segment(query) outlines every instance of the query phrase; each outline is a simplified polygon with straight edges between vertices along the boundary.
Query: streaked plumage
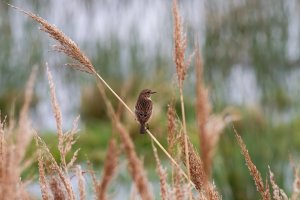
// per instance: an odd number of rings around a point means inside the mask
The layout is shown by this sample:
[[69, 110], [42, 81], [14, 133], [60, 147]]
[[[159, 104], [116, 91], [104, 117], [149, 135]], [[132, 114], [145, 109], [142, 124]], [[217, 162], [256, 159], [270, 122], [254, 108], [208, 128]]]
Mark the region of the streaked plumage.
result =
[[146, 124], [149, 119], [150, 119], [152, 112], [152, 101], [150, 98], [152, 94], [157, 93], [155, 92], [154, 92], [149, 89], [143, 89], [139, 95], [138, 99], [135, 106], [135, 113], [136, 117], [139, 122], [141, 126], [140, 129], [140, 133], [143, 134], [146, 132]]

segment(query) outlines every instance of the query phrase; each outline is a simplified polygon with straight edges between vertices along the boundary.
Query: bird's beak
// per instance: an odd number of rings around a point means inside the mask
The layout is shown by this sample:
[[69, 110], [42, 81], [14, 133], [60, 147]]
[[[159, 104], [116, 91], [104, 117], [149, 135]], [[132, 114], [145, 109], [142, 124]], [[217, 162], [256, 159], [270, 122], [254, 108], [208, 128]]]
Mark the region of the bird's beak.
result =
[[151, 90], [151, 94], [154, 94], [158, 92], [152, 91]]

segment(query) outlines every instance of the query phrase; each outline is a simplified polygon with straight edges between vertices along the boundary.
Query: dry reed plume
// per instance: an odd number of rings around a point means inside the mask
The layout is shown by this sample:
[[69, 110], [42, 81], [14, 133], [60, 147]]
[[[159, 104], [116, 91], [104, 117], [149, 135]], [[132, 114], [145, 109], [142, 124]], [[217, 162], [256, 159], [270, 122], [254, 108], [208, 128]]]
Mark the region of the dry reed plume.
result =
[[55, 87], [52, 76], [49, 70], [48, 65], [47, 68], [47, 75], [49, 83], [51, 98], [52, 107], [54, 115], [56, 122], [58, 138], [58, 148], [60, 153], [60, 157], [62, 164], [63, 167], [66, 173], [68, 172], [68, 168], [73, 165], [77, 157], [77, 156], [79, 149], [75, 151], [75, 152], [72, 158], [69, 163], [66, 163], [66, 157], [67, 153], [71, 150], [72, 145], [76, 142], [77, 138], [75, 138], [75, 136], [77, 132], [79, 117], [76, 118], [73, 124], [72, 130], [71, 131], [66, 133], [67, 134], [63, 134], [62, 125], [62, 118], [60, 108], [58, 104], [55, 92]]
[[175, 117], [176, 117], [174, 108], [172, 103], [169, 105], [168, 106], [167, 116], [168, 122], [168, 135], [167, 139], [168, 143], [168, 150], [170, 154], [172, 154], [174, 153], [174, 149], [176, 144], [176, 137], [175, 133], [176, 129], [176, 121]]
[[211, 174], [212, 164], [214, 152], [217, 146], [220, 136], [227, 124], [241, 119], [239, 113], [233, 108], [225, 108], [223, 112], [218, 114], [211, 114], [212, 107], [209, 100], [209, 91], [204, 82], [204, 76], [203, 72], [204, 68], [200, 48], [197, 43], [195, 49], [195, 60], [196, 82], [196, 116], [199, 133], [200, 148], [205, 172], [210, 178]]
[[160, 182], [160, 193], [162, 200], [167, 200], [169, 199], [168, 194], [169, 196], [168, 191], [167, 176], [167, 172], [162, 166], [160, 160], [158, 156], [157, 150], [152, 141], [152, 147], [154, 154], [156, 162], [157, 168], [156, 166], [156, 170], [159, 176]]
[[272, 186], [273, 192], [273, 199], [276, 200], [288, 200], [288, 198], [284, 191], [276, 184], [274, 175], [270, 168], [270, 166], [268, 166], [269, 170], [270, 182]]
[[[44, 141], [35, 133], [34, 137], [38, 148], [38, 158], [40, 177], [40, 183], [42, 194], [44, 199], [49, 199], [49, 193], [48, 188], [50, 187], [54, 199], [66, 199], [75, 200], [75, 194], [73, 189], [71, 185], [71, 179], [68, 172], [70, 168], [74, 165], [79, 150], [76, 150], [73, 155], [69, 162], [67, 164], [66, 157], [67, 153], [70, 151], [74, 143], [76, 142], [75, 135], [77, 131], [79, 116], [74, 121], [73, 126], [71, 130], [63, 134], [62, 127], [62, 122], [61, 113], [56, 97], [55, 92], [55, 88], [51, 73], [47, 66], [47, 73], [49, 84], [50, 89], [51, 101], [53, 108], [54, 118], [55, 116], [58, 135], [58, 149], [60, 154], [61, 160], [61, 165], [57, 163]], [[81, 168], [77, 166], [77, 174], [78, 178], [80, 199], [85, 199], [85, 194], [84, 184]], [[52, 175], [51, 182], [47, 179], [45, 171], [46, 171]]]
[[[186, 164], [188, 180], [191, 180], [189, 167], [190, 169], [189, 161], [188, 144], [188, 140], [186, 124], [185, 113], [184, 105], [183, 90], [183, 82], [185, 78], [188, 64], [186, 61], [185, 55], [186, 45], [186, 37], [184, 33], [183, 34], [183, 29], [181, 19], [181, 17], [178, 9], [177, 0], [173, 0], [173, 16], [174, 20], [173, 24], [174, 46], [174, 62], [175, 62], [178, 81], [180, 97], [181, 107], [182, 120], [183, 124], [184, 140], [184, 146], [186, 154]], [[189, 195], [190, 193], [189, 199], [192, 199], [191, 193], [189, 190]]]
[[[220, 195], [219, 195], [214, 186], [210, 183], [206, 174], [204, 170], [203, 162], [199, 156], [195, 151], [193, 145], [188, 140], [188, 144], [189, 152], [188, 150], [189, 156], [190, 167], [189, 170], [191, 175], [191, 179], [195, 185], [196, 189], [198, 190], [199, 194], [202, 194], [202, 199], [206, 199], [215, 200], [221, 199]], [[184, 139], [181, 135], [180, 140], [180, 144], [183, 150], [183, 154], [185, 157], [186, 152], [184, 146]], [[183, 159], [185, 165], [185, 159]]]
[[266, 200], [270, 200], [271, 198], [271, 196], [268, 189], [268, 185], [267, 182], [265, 187], [260, 173], [253, 162], [252, 161], [245, 144], [244, 143], [241, 137], [237, 132], [235, 128], [233, 126], [233, 129], [235, 133], [236, 138], [241, 149], [241, 153], [242, 153], [245, 159], [247, 166], [249, 170], [250, 174], [254, 180], [257, 190], [260, 194], [263, 199]]
[[0, 199], [29, 199], [29, 194], [25, 190], [24, 183], [20, 178], [23, 171], [31, 164], [32, 160], [25, 160], [25, 151], [32, 139], [33, 133], [30, 127], [30, 123], [29, 119], [28, 114], [33, 92], [33, 88], [36, 76], [37, 69], [35, 66], [32, 71], [26, 86], [24, 97], [24, 103], [21, 109], [17, 126], [13, 118], [11, 118], [8, 127], [6, 127], [6, 118], [2, 119], [1, 112], [0, 115]]
[[291, 159], [294, 172], [294, 177], [293, 188], [291, 198], [293, 200], [295, 200], [299, 199], [300, 195], [300, 181], [299, 170], [299, 166], [295, 166], [295, 165], [292, 159]]
[[105, 160], [104, 161], [103, 173], [101, 181], [97, 184], [97, 196], [98, 200], [103, 200], [107, 199], [106, 195], [108, 187], [110, 183], [114, 177], [116, 173], [117, 169], [118, 160], [119, 152], [117, 146], [116, 140], [115, 139], [111, 139], [109, 143], [109, 144]]
[[197, 99], [196, 104], [196, 115], [199, 132], [199, 137], [201, 153], [203, 161], [204, 169], [206, 173], [206, 174], [210, 175], [210, 171], [212, 159], [210, 154], [211, 148], [209, 147], [210, 139], [208, 138], [208, 134], [206, 130], [206, 124], [208, 121], [211, 111], [211, 105], [210, 105], [208, 89], [205, 87], [203, 77], [203, 63], [199, 46], [196, 44], [195, 60], [196, 82], [196, 95]]
[[78, 181], [79, 195], [79, 199], [82, 200], [86, 199], [85, 181], [84, 177], [83, 176], [83, 172], [80, 165], [77, 165], [76, 168], [76, 174]]

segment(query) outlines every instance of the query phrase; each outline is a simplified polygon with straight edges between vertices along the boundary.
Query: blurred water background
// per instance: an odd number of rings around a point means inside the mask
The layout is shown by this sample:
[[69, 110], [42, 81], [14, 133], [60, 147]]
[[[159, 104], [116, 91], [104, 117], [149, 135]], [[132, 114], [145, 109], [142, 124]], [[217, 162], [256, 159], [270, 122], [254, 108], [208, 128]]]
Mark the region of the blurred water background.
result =
[[[278, 182], [287, 191], [291, 191], [293, 174], [290, 166], [289, 155], [297, 160], [300, 151], [300, 86], [300, 2], [296, 0], [192, 0], [179, 2], [188, 41], [188, 52], [193, 53], [195, 39], [200, 42], [204, 61], [205, 73], [205, 81], [210, 90], [210, 97], [214, 112], [218, 113], [230, 106], [239, 110], [243, 117], [238, 126], [255, 163], [265, 176], [268, 164], [272, 167]], [[173, 61], [173, 46], [171, 1], [151, 0], [126, 0], [122, 1], [108, 0], [51, 0], [33, 0], [8, 2], [31, 11], [41, 16], [57, 26], [75, 41], [92, 61], [98, 72], [120, 93], [126, 88], [125, 100], [133, 107], [138, 90], [148, 87], [153, 88], [159, 92], [155, 98], [156, 110], [151, 126], [160, 134], [161, 141], [165, 141], [166, 119], [166, 106], [176, 90], [175, 67]], [[91, 76], [63, 67], [64, 63], [71, 62], [66, 57], [52, 51], [51, 47], [55, 42], [39, 31], [37, 24], [4, 3], [0, 3], [0, 109], [3, 114], [8, 114], [14, 104], [17, 112], [21, 104], [24, 86], [33, 65], [39, 66], [39, 75], [35, 90], [34, 102], [31, 109], [32, 122], [35, 128], [44, 133], [50, 144], [56, 145], [51, 139], [55, 128], [55, 122], [52, 114], [47, 81], [45, 74], [46, 61], [52, 70], [58, 98], [62, 112], [64, 129], [69, 128], [77, 115], [81, 114], [82, 135], [78, 145], [84, 152], [78, 157], [84, 161], [87, 156], [96, 166], [101, 164], [105, 151], [107, 139], [111, 133], [110, 123], [106, 116], [103, 102], [95, 87], [95, 82]], [[221, 137], [214, 161], [213, 177], [224, 199], [256, 199], [255, 187], [248, 172], [233, 135], [230, 126]], [[195, 103], [195, 83], [194, 68], [191, 64], [185, 84], [186, 105], [189, 130], [193, 143], [198, 144], [194, 109]], [[133, 121], [131, 131], [141, 156], [152, 158], [150, 144], [146, 138], [139, 138]], [[153, 168], [154, 164], [148, 163], [145, 159], [145, 166]], [[153, 174], [153, 181], [158, 178]]]

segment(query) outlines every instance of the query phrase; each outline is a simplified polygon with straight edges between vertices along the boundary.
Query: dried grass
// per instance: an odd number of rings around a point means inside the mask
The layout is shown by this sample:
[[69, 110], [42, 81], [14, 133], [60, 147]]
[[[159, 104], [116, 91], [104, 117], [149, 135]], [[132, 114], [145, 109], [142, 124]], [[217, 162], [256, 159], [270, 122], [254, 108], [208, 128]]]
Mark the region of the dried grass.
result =
[[39, 176], [39, 182], [41, 190], [42, 198], [44, 200], [48, 200], [50, 199], [49, 188], [48, 182], [45, 174], [45, 170], [43, 161], [43, 157], [42, 152], [39, 148], [38, 153], [38, 160]]
[[83, 176], [83, 172], [80, 165], [77, 165], [76, 168], [76, 174], [78, 181], [79, 195], [79, 199], [82, 200], [86, 199], [85, 181], [84, 177]]
[[183, 189], [184, 189], [181, 184], [181, 176], [179, 172], [178, 173], [178, 169], [175, 170], [174, 179], [174, 183], [175, 195], [175, 199], [178, 200], [183, 200], [185, 196], [184, 197], [184, 193]]
[[[54, 198], [57, 199], [66, 199], [75, 200], [75, 194], [73, 189], [71, 185], [71, 181], [69, 176], [68, 171], [74, 164], [76, 160], [77, 156], [79, 150], [76, 150], [68, 164], [66, 158], [67, 153], [70, 151], [73, 145], [76, 141], [75, 135], [77, 132], [79, 117], [74, 120], [73, 126], [71, 130], [63, 134], [62, 127], [61, 113], [55, 94], [55, 86], [52, 77], [51, 72], [47, 66], [47, 74], [50, 88], [51, 100], [53, 111], [56, 121], [58, 136], [58, 149], [60, 154], [61, 160], [61, 164], [58, 164], [51, 153], [44, 141], [39, 137], [36, 132], [34, 136], [39, 153], [39, 163], [40, 179], [41, 189], [43, 194], [43, 198], [49, 198], [47, 191], [48, 186], [46, 177], [44, 171], [44, 165], [51, 174], [52, 178], [49, 184]], [[76, 170], [79, 182], [79, 187], [80, 199], [85, 199], [85, 191], [83, 182], [83, 178], [81, 169], [77, 165], [77, 170]]]
[[[176, 65], [176, 69], [179, 87], [182, 117], [183, 126], [184, 138], [184, 144], [186, 155], [186, 163], [187, 169], [189, 169], [189, 165], [188, 140], [185, 115], [184, 103], [183, 92], [183, 82], [185, 78], [187, 69], [187, 63], [185, 58], [186, 42], [186, 37], [184, 33], [183, 34], [182, 22], [180, 14], [178, 9], [177, 0], [173, 0], [173, 14], [174, 22], [173, 26], [174, 44], [174, 61]], [[188, 185], [191, 179], [191, 178], [189, 170], [187, 170], [187, 174], [189, 182], [188, 181]], [[189, 199], [192, 199], [192, 194], [190, 190], [189, 193]]]
[[235, 128], [233, 127], [237, 141], [241, 149], [241, 153], [242, 153], [245, 159], [247, 166], [252, 177], [255, 183], [257, 190], [260, 194], [263, 199], [265, 200], [269, 200], [271, 195], [270, 194], [268, 190], [268, 186], [265, 187], [260, 173], [253, 162], [252, 161], [245, 144], [244, 143], [241, 137], [237, 132]]
[[[183, 84], [191, 58], [185, 59], [186, 37], [183, 31], [181, 18], [176, 0], [173, 0], [174, 31], [174, 57], [179, 87], [183, 127], [183, 134], [180, 138], [180, 144], [182, 148], [183, 162], [186, 166], [188, 175], [183, 172], [179, 165], [152, 134], [148, 129], [147, 131], [150, 136], [168, 157], [176, 168], [175, 172], [175, 199], [185, 199], [185, 190], [182, 176], [188, 179], [187, 192], [192, 200], [192, 195], [189, 185], [191, 180], [193, 185], [199, 191], [200, 199], [221, 199], [214, 185], [210, 183], [207, 175], [211, 173], [212, 151], [216, 146], [220, 133], [228, 122], [223, 115], [210, 115], [211, 109], [208, 96], [208, 91], [204, 84], [203, 77], [203, 65], [199, 48], [196, 55], [197, 93], [197, 117], [201, 140], [201, 151], [203, 156], [204, 164], [188, 140], [185, 117], [183, 94]], [[39, 177], [43, 199], [75, 199], [75, 194], [72, 187], [68, 171], [74, 164], [79, 150], [76, 150], [68, 164], [65, 157], [76, 141], [75, 135], [79, 118], [75, 120], [71, 131], [64, 134], [62, 128], [62, 119], [60, 109], [55, 94], [55, 88], [50, 71], [47, 67], [51, 96], [51, 100], [56, 122], [59, 142], [58, 147], [61, 158], [61, 165], [56, 162], [43, 140], [36, 133], [34, 137], [38, 148], [38, 155]], [[24, 157], [25, 150], [32, 137], [28, 115], [29, 106], [31, 99], [34, 82], [34, 75], [32, 75], [25, 93], [25, 102], [21, 112], [17, 130], [17, 133], [26, 133], [18, 135], [16, 144], [12, 143], [12, 139], [5, 136], [12, 134], [15, 129], [12, 119], [8, 129], [5, 129], [5, 120], [0, 120], [0, 198], [4, 197], [11, 199], [28, 199], [30, 195], [26, 193], [24, 184], [19, 180], [21, 169], [20, 164]], [[88, 58], [70, 38], [57, 28], [42, 18], [32, 13], [10, 5], [12, 7], [24, 13], [43, 26], [41, 30], [47, 33], [60, 44], [53, 46], [56, 51], [62, 52], [77, 62], [66, 65], [91, 74], [98, 78], [128, 110], [133, 116], [134, 114], [124, 101], [114, 91], [96, 71]], [[127, 131], [114, 110], [101, 84], [100, 91], [105, 101], [109, 115], [121, 139], [128, 162], [129, 170], [138, 191], [142, 199], [153, 199], [148, 180], [142, 162], [138, 157], [133, 143]], [[245, 144], [239, 134], [234, 130], [250, 173], [254, 180], [257, 188], [263, 199], [271, 199], [268, 179], [264, 185], [260, 174], [251, 159]], [[116, 144], [110, 144], [106, 159], [103, 178], [97, 189], [99, 199], [104, 199], [108, 185], [114, 174], [117, 161]], [[152, 142], [154, 154], [157, 164], [157, 172], [160, 178], [162, 199], [167, 199], [172, 195], [168, 192], [167, 173], [162, 167], [155, 147]], [[168, 136], [169, 152], [173, 153], [176, 139], [175, 132], [175, 110], [169, 105], [168, 112]], [[274, 199], [287, 199], [286, 194], [276, 185], [273, 173], [269, 170]], [[86, 199], [83, 173], [80, 166], [76, 166], [80, 199]], [[295, 173], [294, 191], [292, 199], [298, 198], [299, 192], [299, 178], [297, 169]], [[49, 182], [45, 172], [50, 172], [51, 178]], [[93, 176], [94, 183], [96, 183], [95, 177]]]
[[44, 155], [43, 160], [43, 162], [49, 163], [49, 166], [47, 166], [52, 173], [54, 174], [56, 173], [60, 180], [67, 193], [68, 196], [67, 199], [72, 200], [76, 199], [75, 198], [75, 195], [71, 185], [70, 177], [69, 179], [68, 174], [64, 174], [64, 172], [54, 158], [49, 149], [43, 140], [36, 134], [35, 133], [34, 137], [37, 147], [41, 150], [43, 155]]
[[0, 114], [0, 199], [29, 199], [30, 195], [26, 192], [25, 188], [25, 184], [20, 180], [22, 171], [32, 163], [25, 159], [25, 153], [28, 146], [32, 139], [33, 134], [30, 128], [30, 121], [28, 115], [30, 104], [32, 99], [33, 89], [34, 84], [36, 75], [37, 68], [35, 66], [32, 71], [26, 86], [24, 98], [24, 103], [20, 111], [19, 120], [18, 124], [15, 123], [15, 120], [11, 119], [7, 129], [6, 126], [6, 116], [3, 120]]
[[168, 143], [168, 150], [171, 155], [172, 153], [173, 155], [176, 142], [176, 137], [175, 133], [176, 129], [176, 122], [175, 118], [176, 116], [175, 111], [173, 105], [174, 104], [169, 104], [171, 105], [168, 105], [167, 117], [168, 121], [168, 135], [167, 139]]
[[209, 95], [208, 90], [205, 85], [204, 82], [203, 77], [203, 63], [201, 55], [200, 49], [197, 44], [196, 47], [195, 63], [196, 79], [196, 116], [198, 124], [199, 133], [199, 137], [201, 153], [203, 161], [204, 169], [206, 173], [206, 174], [210, 175], [212, 158], [211, 153], [213, 145], [212, 147], [209, 136], [208, 135], [206, 127], [207, 122], [208, 122], [211, 111], [211, 105], [209, 99]]
[[148, 200], [153, 199], [153, 197], [152, 193], [148, 184], [149, 183], [147, 178], [145, 174], [146, 174], [144, 169], [142, 163], [138, 157], [137, 157], [133, 142], [132, 141], [127, 131], [123, 125], [119, 122], [117, 122], [116, 127], [118, 131], [120, 134], [121, 139], [123, 142], [125, 153], [127, 157], [129, 166], [129, 170], [139, 192], [143, 200]]
[[97, 184], [97, 190], [96, 188], [98, 200], [103, 200], [107, 199], [106, 195], [108, 187], [115, 175], [117, 170], [118, 161], [119, 153], [117, 146], [116, 140], [115, 139], [111, 139], [108, 147], [106, 157], [104, 162], [103, 173], [102, 178], [99, 184]]
[[[211, 200], [214, 200], [221, 199], [220, 195], [218, 193], [215, 189], [215, 187], [211, 185], [205, 172], [204, 169], [203, 163], [201, 159], [194, 149], [194, 148], [190, 142], [188, 140], [188, 144], [189, 152], [188, 150], [189, 156], [189, 160], [190, 164], [189, 169], [191, 175], [191, 179], [195, 185], [196, 188], [200, 194], [203, 193], [205, 197]], [[183, 156], [185, 156], [186, 153], [184, 149], [184, 140], [183, 135], [180, 139], [180, 144], [182, 148]], [[183, 159], [184, 164], [186, 164], [184, 157]]]
[[292, 164], [294, 172], [294, 179], [292, 193], [291, 198], [292, 200], [296, 200], [300, 198], [300, 182], [299, 169], [298, 165], [297, 167], [293, 164], [293, 160], [292, 159]]
[[288, 198], [284, 191], [282, 189], [278, 188], [280, 187], [276, 184], [274, 174], [271, 170], [269, 165], [268, 167], [269, 171], [270, 181], [272, 186], [273, 192], [273, 199], [276, 200], [288, 200]]
[[156, 162], [157, 168], [156, 166], [156, 170], [159, 176], [160, 182], [160, 193], [162, 200], [166, 200], [169, 199], [167, 179], [167, 172], [162, 166], [160, 160], [158, 156], [157, 150], [152, 141], [152, 147], [154, 154]]
[[53, 197], [54, 200], [63, 200], [67, 199], [67, 191], [66, 193], [65, 188], [60, 180], [57, 176], [52, 176], [50, 180], [50, 187]]
[[174, 61], [176, 65], [176, 69], [179, 86], [181, 89], [183, 86], [183, 82], [185, 78], [187, 70], [186, 60], [185, 56], [185, 52], [187, 43], [186, 40], [186, 36], [183, 31], [182, 22], [178, 7], [177, 0], [173, 0], [173, 10], [172, 8], [173, 13], [174, 25], [173, 23], [174, 51]]

